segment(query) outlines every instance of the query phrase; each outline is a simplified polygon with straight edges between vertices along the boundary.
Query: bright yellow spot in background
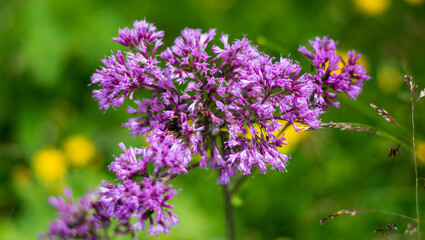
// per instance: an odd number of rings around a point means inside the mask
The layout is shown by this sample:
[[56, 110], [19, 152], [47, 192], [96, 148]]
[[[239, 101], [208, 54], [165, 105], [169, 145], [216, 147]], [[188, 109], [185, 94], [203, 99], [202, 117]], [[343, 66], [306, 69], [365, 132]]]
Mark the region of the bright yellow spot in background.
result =
[[409, 3], [407, 4], [416, 5], [420, 5], [424, 3], [425, 1], [425, 0], [405, 0], [405, 2]]
[[424, 163], [425, 163], [425, 142], [423, 141], [418, 141], [416, 144], [416, 154], [418, 159]]
[[387, 10], [389, 6], [390, 2], [389, 0], [354, 0], [354, 3], [360, 12], [361, 12], [368, 15], [377, 15], [381, 14]]
[[79, 166], [83, 166], [92, 161], [96, 153], [96, 150], [94, 145], [92, 141], [86, 137], [82, 136], [74, 136], [67, 139], [64, 145], [64, 149], [66, 157], [67, 157], [72, 165]]
[[389, 65], [385, 65], [378, 70], [377, 77], [377, 83], [379, 88], [383, 91], [389, 93], [395, 93], [401, 87], [402, 83], [402, 72], [395, 66]]
[[[280, 153], [287, 154], [291, 153], [297, 146], [297, 145], [303, 141], [310, 135], [310, 131], [300, 131], [296, 132], [293, 127], [291, 124], [284, 132], [284, 137], [287, 139], [284, 141], [290, 143], [279, 148], [278, 149]], [[299, 127], [303, 126], [307, 126], [308, 125], [300, 124], [295, 124]], [[283, 121], [280, 123], [284, 124], [285, 122]]]
[[[364, 54], [363, 53], [359, 59], [358, 57], [357, 63], [362, 66], [368, 71], [369, 67], [369, 62], [367, 58], [366, 58]], [[337, 56], [340, 56], [345, 63], [346, 65], [348, 62], [348, 51], [337, 51]], [[341, 73], [344, 66], [344, 63], [340, 61], [339, 60], [338, 65], [339, 69], [331, 72], [332, 73], [339, 74]], [[329, 65], [329, 61], [325, 63], [325, 68], [327, 69]], [[357, 55], [358, 53], [359, 52], [354, 53]]]
[[[369, 67], [370, 67], [368, 58], [362, 53], [361, 57], [357, 60], [357, 63], [362, 66], [368, 71]], [[348, 51], [337, 51], [337, 55], [341, 57], [346, 64], [348, 61]], [[341, 70], [344, 67], [342, 62], [339, 62], [338, 64]], [[355, 55], [359, 54], [358, 53], [356, 50]], [[340, 71], [340, 69], [338, 73], [342, 72]]]
[[[299, 143], [306, 139], [310, 133], [309, 131], [299, 131], [297, 133], [294, 129], [292, 125], [290, 125], [290, 126], [286, 128], [284, 132], [283, 132], [285, 140], [283, 141], [288, 143], [290, 143], [279, 148], [278, 149], [279, 152], [284, 154], [288, 154], [292, 152], [296, 147]], [[252, 134], [248, 127], [248, 131], [245, 137], [249, 139], [253, 138], [252, 137]], [[257, 130], [259, 134], [257, 135], [261, 135], [260, 130], [260, 129], [257, 124], [254, 124], [255, 129]], [[278, 120], [282, 125], [283, 128], [287, 123], [287, 121], [279, 120]], [[303, 126], [308, 126], [306, 125], [297, 123], [296, 125], [300, 127]], [[273, 131], [275, 135], [279, 134], [280, 130]]]
[[66, 160], [64, 155], [61, 151], [51, 148], [43, 149], [36, 153], [33, 158], [33, 162], [35, 174], [40, 178], [46, 181], [51, 182], [57, 181], [63, 178], [66, 172]]

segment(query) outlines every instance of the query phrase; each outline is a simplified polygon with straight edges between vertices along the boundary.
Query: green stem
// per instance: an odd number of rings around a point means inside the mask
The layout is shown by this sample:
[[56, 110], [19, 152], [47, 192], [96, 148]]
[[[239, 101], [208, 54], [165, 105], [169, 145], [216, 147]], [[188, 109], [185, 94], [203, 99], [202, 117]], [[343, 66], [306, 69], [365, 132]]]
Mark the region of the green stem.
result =
[[[397, 142], [401, 143], [403, 148], [404, 148], [409, 152], [411, 152], [412, 151], [410, 147], [407, 146], [410, 145], [407, 141], [394, 136], [394, 135], [366, 124], [357, 123], [349, 122], [331, 122], [336, 124], [340, 123], [347, 124], [354, 127], [361, 127], [366, 128], [372, 131], [376, 132], [376, 135], [386, 138], [395, 142]], [[318, 130], [326, 128], [327, 127], [323, 127], [323, 128], [316, 129], [312, 129], [308, 128], [305, 130], [302, 131], [307, 131]], [[335, 129], [339, 129], [341, 128], [337, 128]]]
[[105, 233], [104, 238], [105, 236], [105, 240], [111, 240], [111, 239], [108, 232], [108, 226], [104, 223], [102, 223], [103, 228]]
[[227, 224], [229, 240], [236, 240], [236, 235], [235, 224], [233, 207], [231, 204], [232, 191], [231, 190], [228, 185], [222, 185], [223, 189], [223, 193], [224, 197], [225, 208]]
[[252, 176], [254, 173], [254, 171], [258, 168], [255, 168], [252, 173], [251, 175], [244, 175], [239, 178], [236, 182], [234, 186], [233, 185], [232, 195], [236, 193], [237, 193], [237, 192], [240, 188], [243, 183], [248, 179], [248, 177]]
[[413, 157], [415, 173], [415, 194], [416, 212], [417, 230], [417, 234], [418, 240], [422, 239], [421, 238], [420, 233], [420, 221], [419, 206], [418, 191], [418, 187], [419, 178], [418, 180], [417, 160], [416, 156], [415, 135], [415, 131], [414, 114], [415, 106], [417, 102], [418, 101], [414, 102], [413, 99], [413, 92], [411, 91], [410, 90], [411, 109], [412, 133], [412, 137]]
[[412, 221], [417, 222], [417, 219], [403, 214], [401, 214], [394, 212], [382, 210], [371, 209], [368, 209], [364, 210], [360, 210], [363, 212], [377, 212], [385, 214], [392, 215], [404, 218], [405, 219]]

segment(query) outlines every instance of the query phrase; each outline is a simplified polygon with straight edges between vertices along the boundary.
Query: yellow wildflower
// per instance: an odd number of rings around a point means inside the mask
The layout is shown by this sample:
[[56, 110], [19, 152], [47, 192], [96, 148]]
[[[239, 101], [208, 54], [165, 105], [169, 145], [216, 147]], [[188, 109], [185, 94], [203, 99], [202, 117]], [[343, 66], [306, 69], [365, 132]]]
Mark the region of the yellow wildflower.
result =
[[[309, 131], [300, 131], [296, 132], [293, 127], [292, 125], [291, 125], [287, 127], [283, 133], [286, 140], [284, 142], [290, 143], [286, 145], [284, 145], [278, 149], [279, 152], [284, 154], [288, 154], [292, 152], [298, 144], [299, 143], [303, 141], [309, 135]], [[252, 134], [250, 130], [248, 128], [248, 131], [246, 135], [246, 138], [250, 139], [252, 138]], [[287, 121], [279, 120], [278, 120], [284, 127], [287, 123]], [[260, 129], [257, 124], [254, 124], [254, 128], [260, 133]], [[280, 130], [276, 130], [273, 134], [279, 134]], [[296, 123], [298, 124], [295, 124], [300, 127], [300, 126], [304, 126], [306, 125]]]
[[354, 0], [354, 3], [359, 10], [360, 11], [365, 14], [370, 15], [377, 15], [381, 14], [387, 10], [389, 6], [390, 2], [389, 0]]
[[96, 153], [96, 150], [94, 145], [92, 141], [86, 137], [84, 136], [74, 136], [67, 139], [64, 145], [64, 150], [67, 157], [72, 165], [79, 166], [83, 166], [92, 161]]
[[[291, 153], [296, 147], [296, 146], [307, 138], [310, 133], [309, 131], [298, 131], [297, 133], [291, 124], [284, 132], [284, 137], [287, 139], [284, 141], [290, 143], [279, 148], [278, 149], [280, 153], [287, 154]], [[303, 124], [295, 124], [300, 127], [303, 126], [307, 126]], [[280, 123], [284, 124], [284, 120]]]
[[[357, 61], [357, 63], [364, 67], [367, 71], [369, 68], [369, 62], [367, 58], [363, 53], [360, 58]], [[345, 63], [346, 65], [348, 62], [348, 51], [337, 51], [337, 55], [340, 56]], [[344, 66], [343, 62], [339, 61], [338, 64], [339, 69], [337, 70], [332, 71], [331, 73], [340, 74], [342, 73], [342, 70]], [[327, 69], [329, 65], [329, 62], [326, 62], [325, 65], [325, 69]], [[357, 56], [358, 52], [355, 52], [355, 56]]]
[[[367, 71], [369, 68], [369, 62], [367, 58], [368, 57], [364, 55], [366, 54], [362, 54], [360, 58], [357, 60], [358, 64], [362, 65]], [[348, 51], [337, 51], [337, 55], [342, 57], [343, 60], [346, 64], [348, 61]], [[340, 69], [341, 69], [344, 67], [342, 62], [339, 62], [338, 64]], [[333, 72], [340, 73], [341, 73], [341, 70], [338, 70], [336, 71]], [[355, 55], [356, 57], [358, 53], [358, 52], [356, 50]]]
[[33, 158], [33, 162], [35, 174], [40, 178], [48, 182], [52, 182], [57, 181], [63, 178], [66, 172], [66, 162], [65, 157], [62, 152], [56, 149], [50, 148], [46, 148], [48, 149], [43, 149], [36, 153]]

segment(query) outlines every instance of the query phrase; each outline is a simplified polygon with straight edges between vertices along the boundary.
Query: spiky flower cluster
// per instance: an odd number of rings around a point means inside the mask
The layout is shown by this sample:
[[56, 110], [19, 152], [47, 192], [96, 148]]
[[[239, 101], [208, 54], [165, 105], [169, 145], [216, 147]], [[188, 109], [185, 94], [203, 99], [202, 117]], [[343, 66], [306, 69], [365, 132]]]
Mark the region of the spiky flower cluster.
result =
[[356, 98], [364, 81], [369, 79], [365, 70], [357, 61], [360, 55], [355, 56], [354, 51], [348, 53], [350, 59], [346, 62], [336, 55], [336, 42], [325, 37], [310, 42], [314, 52], [309, 52], [305, 46], [298, 50], [312, 60], [315, 73], [303, 73], [299, 63], [284, 57], [276, 59], [261, 52], [246, 38], [229, 42], [228, 35], [222, 34], [218, 42], [212, 43], [216, 34], [215, 28], [204, 33], [199, 29], [184, 29], [173, 45], [159, 53], [158, 48], [163, 45], [162, 38], [165, 34], [144, 20], [135, 22], [132, 28], [119, 29], [119, 37], [112, 39], [129, 49], [125, 52], [119, 51], [103, 60], [104, 66], [92, 75], [92, 84], [100, 87], [92, 93], [104, 110], [121, 106], [128, 99], [135, 104], [127, 110], [132, 116], [124, 126], [130, 129], [132, 136], [145, 135], [150, 146], [143, 148], [127, 148], [121, 143], [124, 153], [115, 159], [109, 167], [117, 176], [117, 185], [106, 182], [99, 189], [99, 205], [107, 216], [128, 224], [132, 216], [137, 220], [130, 228], [145, 229], [145, 221], [150, 220], [149, 235], [164, 232], [177, 223], [177, 216], [169, 210], [173, 207], [166, 202], [176, 194], [171, 185], [165, 186], [166, 182], [196, 166], [213, 169], [219, 171], [218, 184], [228, 184], [236, 174], [250, 175], [255, 167], [264, 174], [269, 168], [284, 172], [289, 156], [280, 153], [277, 149], [287, 143], [282, 131], [286, 126], [300, 122], [316, 129], [320, 123], [319, 116], [332, 105], [337, 106], [335, 93], [345, 92], [352, 98]]
[[346, 92], [351, 99], [356, 99], [361, 91], [364, 82], [370, 79], [365, 68], [356, 61], [361, 57], [361, 53], [356, 55], [354, 50], [348, 51], [348, 59], [346, 63], [341, 56], [336, 55], [336, 42], [326, 36], [322, 38], [317, 37], [314, 41], [309, 41], [314, 50], [314, 54], [307, 50], [305, 46], [300, 46], [299, 51], [312, 60], [313, 66], [316, 70], [316, 74], [308, 74], [308, 78], [312, 80], [315, 86], [313, 91], [314, 105], [318, 106], [325, 109], [330, 105], [339, 106], [339, 102], [331, 102], [331, 99], [337, 98], [336, 93]]
[[[150, 226], [147, 233], [151, 235], [156, 235], [161, 232], [168, 232], [170, 227], [178, 224], [178, 217], [169, 210], [174, 207], [166, 202], [178, 192], [172, 189], [172, 185], [165, 186], [164, 176], [175, 174], [187, 173], [186, 167], [190, 159], [189, 151], [184, 149], [178, 141], [171, 136], [158, 136], [158, 138], [154, 138], [152, 133], [147, 139], [151, 146], [143, 149], [129, 147], [128, 150], [122, 142], [120, 146], [125, 152], [115, 159], [109, 167], [118, 177], [115, 181], [123, 181], [116, 185], [103, 181], [103, 186], [99, 186], [99, 196], [98, 203], [108, 217], [113, 218], [117, 218], [122, 225], [127, 227], [126, 232], [130, 232], [134, 230], [145, 230], [146, 226], [146, 221], [149, 220]], [[148, 173], [148, 163], [152, 163], [155, 167], [152, 173]], [[138, 220], [133, 225], [129, 224], [132, 216]]]
[[98, 207], [94, 202], [97, 196], [93, 193], [89, 193], [77, 201], [72, 201], [72, 191], [69, 189], [65, 189], [64, 193], [65, 197], [49, 197], [49, 203], [56, 208], [59, 213], [59, 217], [54, 221], [50, 223], [49, 232], [40, 234], [40, 238], [59, 239], [79, 239], [96, 240], [98, 239], [99, 231], [104, 225], [108, 225], [109, 223], [108, 219], [97, 213], [96, 210]]

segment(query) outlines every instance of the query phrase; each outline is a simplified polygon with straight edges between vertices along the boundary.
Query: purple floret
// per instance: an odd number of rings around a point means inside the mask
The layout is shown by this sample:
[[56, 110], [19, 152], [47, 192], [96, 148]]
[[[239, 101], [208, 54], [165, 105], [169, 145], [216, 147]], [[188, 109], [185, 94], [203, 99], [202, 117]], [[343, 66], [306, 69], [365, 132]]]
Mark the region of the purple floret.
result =
[[338, 96], [334, 93], [339, 93], [343, 92], [347, 93], [350, 98], [356, 99], [362, 88], [363, 82], [370, 79], [364, 67], [360, 65], [357, 61], [361, 56], [361, 54], [355, 55], [354, 50], [348, 52], [348, 62], [344, 62], [341, 56], [337, 56], [337, 52], [336, 47], [337, 43], [333, 40], [325, 36], [322, 38], [316, 37], [315, 41], [309, 41], [311, 46], [313, 47], [314, 53], [308, 51], [305, 46], [300, 46], [299, 51], [312, 60], [312, 65], [316, 70], [316, 74], [308, 74], [307, 76], [314, 84], [314, 89], [312, 92], [312, 104], [324, 109], [326, 109], [332, 105], [336, 107], [339, 107], [339, 102], [331, 102]]
[[[131, 230], [135, 229], [139, 231], [146, 229], [146, 220], [150, 223], [148, 230], [148, 235], [156, 235], [159, 233], [168, 233], [170, 227], [178, 224], [178, 217], [169, 210], [174, 207], [166, 202], [172, 198], [178, 192], [172, 188], [172, 185], [165, 186], [161, 181], [157, 181], [149, 178], [145, 178], [140, 182], [136, 182], [130, 179], [123, 181], [122, 184], [114, 185], [104, 181], [102, 182], [103, 186], [99, 187], [99, 193], [100, 197], [98, 202], [105, 211], [106, 215], [112, 218], [116, 218]], [[128, 224], [132, 216], [137, 221], [131, 225]]]
[[76, 239], [97, 240], [99, 235], [98, 234], [99, 230], [103, 227], [104, 224], [109, 224], [108, 220], [97, 214], [95, 210], [95, 203], [96, 193], [91, 193], [86, 195], [77, 201], [75, 203], [72, 199], [72, 193], [70, 189], [65, 189], [65, 198], [61, 197], [50, 197], [49, 202], [52, 206], [56, 207], [59, 214], [58, 218], [50, 223], [49, 232], [40, 234], [40, 238], [59, 239]]
[[146, 22], [146, 19], [141, 21], [135, 21], [131, 30], [127, 26], [123, 29], [119, 29], [119, 37], [113, 39], [113, 41], [117, 42], [132, 49], [139, 46], [144, 48], [153, 45], [155, 49], [160, 45], [162, 45], [162, 38], [164, 35], [164, 31], [156, 31], [156, 27], [152, 24]]

